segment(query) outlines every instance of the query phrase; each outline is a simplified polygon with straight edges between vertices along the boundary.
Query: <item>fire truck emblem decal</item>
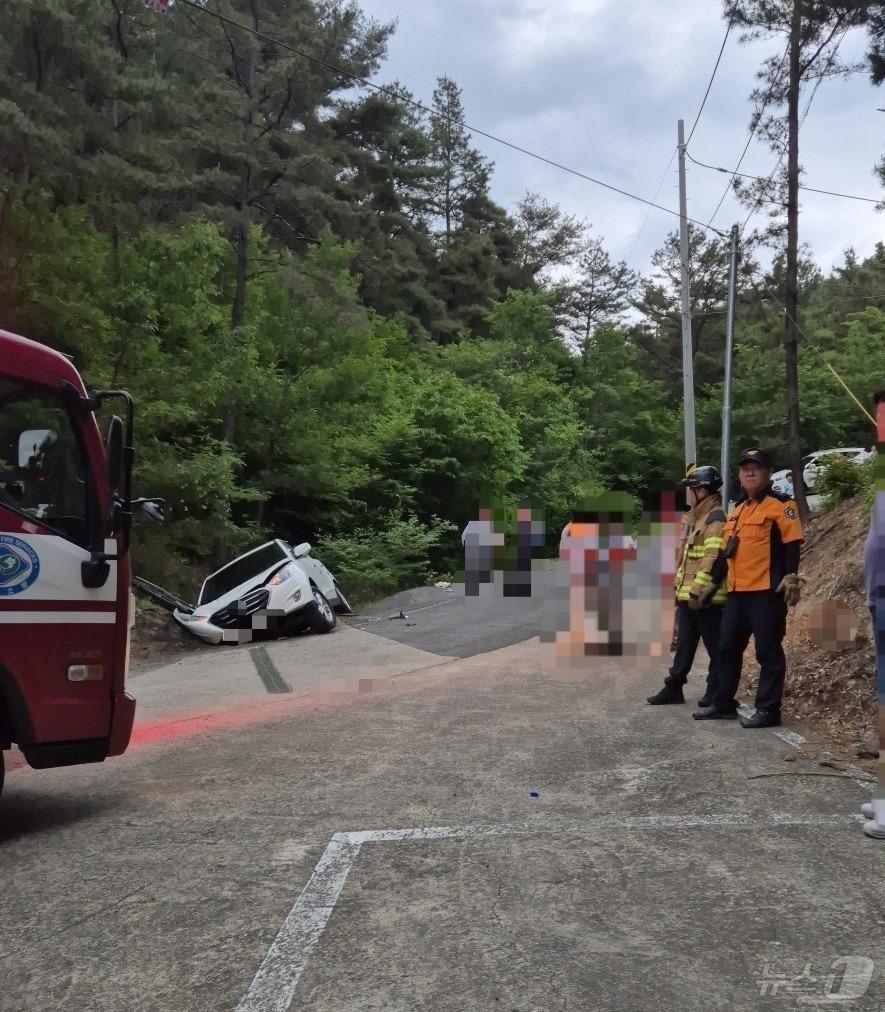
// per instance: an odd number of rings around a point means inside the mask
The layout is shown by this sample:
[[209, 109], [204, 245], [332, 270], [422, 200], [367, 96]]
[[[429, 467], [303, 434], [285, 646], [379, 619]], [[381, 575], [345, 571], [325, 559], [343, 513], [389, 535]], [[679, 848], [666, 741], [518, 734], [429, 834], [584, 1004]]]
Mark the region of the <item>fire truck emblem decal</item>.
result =
[[39, 558], [30, 545], [18, 538], [7, 535], [0, 535], [0, 596], [9, 596], [20, 593], [32, 585], [38, 577], [40, 569]]

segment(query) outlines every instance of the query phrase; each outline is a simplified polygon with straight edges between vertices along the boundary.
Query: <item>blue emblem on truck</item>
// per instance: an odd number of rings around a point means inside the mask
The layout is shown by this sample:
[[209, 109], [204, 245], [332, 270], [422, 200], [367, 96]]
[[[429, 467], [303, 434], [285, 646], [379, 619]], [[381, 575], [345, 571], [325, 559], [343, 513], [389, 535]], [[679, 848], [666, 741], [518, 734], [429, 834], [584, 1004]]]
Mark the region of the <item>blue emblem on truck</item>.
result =
[[0, 535], [0, 596], [9, 596], [22, 592], [32, 585], [38, 577], [40, 569], [38, 556], [28, 543], [18, 538], [8, 535]]

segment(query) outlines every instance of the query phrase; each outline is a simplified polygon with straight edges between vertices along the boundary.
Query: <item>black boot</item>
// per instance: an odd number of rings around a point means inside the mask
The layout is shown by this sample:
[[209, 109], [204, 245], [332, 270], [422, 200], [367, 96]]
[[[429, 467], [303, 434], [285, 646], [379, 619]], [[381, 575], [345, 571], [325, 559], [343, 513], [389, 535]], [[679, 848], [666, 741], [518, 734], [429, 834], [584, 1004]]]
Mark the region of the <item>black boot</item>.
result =
[[651, 705], [658, 705], [684, 703], [685, 701], [684, 694], [681, 686], [670, 685], [665, 683], [664, 687], [656, 694], [647, 698], [647, 703]]
[[696, 709], [692, 715], [695, 720], [734, 720], [737, 716], [736, 710], [732, 710], [722, 711], [712, 705], [707, 707]]
[[781, 725], [781, 718], [780, 711], [773, 709], [768, 710], [757, 709], [749, 716], [740, 718], [741, 727], [753, 729], [772, 727], [776, 727]]
[[715, 697], [716, 689], [715, 685], [712, 686], [708, 684], [705, 689], [703, 696], [697, 701], [697, 708], [704, 709], [711, 706]]

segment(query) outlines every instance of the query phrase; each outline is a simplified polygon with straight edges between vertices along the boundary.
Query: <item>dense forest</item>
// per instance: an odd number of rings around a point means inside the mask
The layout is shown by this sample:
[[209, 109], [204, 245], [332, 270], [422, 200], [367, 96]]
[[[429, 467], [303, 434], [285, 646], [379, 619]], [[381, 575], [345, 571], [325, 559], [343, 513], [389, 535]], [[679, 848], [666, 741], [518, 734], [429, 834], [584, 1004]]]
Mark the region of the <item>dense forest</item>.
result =
[[[459, 529], [483, 500], [540, 505], [557, 529], [575, 503], [606, 488], [626, 489], [640, 500], [674, 485], [683, 472], [678, 237], [668, 235], [645, 278], [611, 257], [602, 238], [535, 192], [506, 209], [491, 197], [493, 167], [470, 139], [457, 82], [440, 77], [431, 115], [396, 81], [381, 92], [355, 87], [351, 76], [378, 78], [392, 27], [366, 20], [355, 3], [332, 0], [219, 0], [206, 6], [294, 46], [313, 60], [180, 2], [162, 16], [139, 0], [22, 0], [6, 8], [0, 46], [0, 325], [68, 352], [91, 385], [128, 387], [137, 399], [137, 492], [167, 499], [167, 523], [138, 527], [136, 570], [165, 585], [189, 592], [211, 564], [272, 534], [311, 542], [356, 597], [381, 593], [457, 567]], [[863, 401], [885, 373], [885, 244], [864, 259], [847, 249], [842, 264], [824, 275], [804, 249], [800, 273], [800, 379], [803, 448], [871, 444], [872, 428], [825, 367], [829, 361]], [[732, 448], [758, 442], [783, 451], [783, 313], [771, 293], [782, 289], [783, 258], [767, 259], [746, 243], [738, 278]], [[728, 239], [693, 228], [689, 238], [699, 458], [719, 460]]]

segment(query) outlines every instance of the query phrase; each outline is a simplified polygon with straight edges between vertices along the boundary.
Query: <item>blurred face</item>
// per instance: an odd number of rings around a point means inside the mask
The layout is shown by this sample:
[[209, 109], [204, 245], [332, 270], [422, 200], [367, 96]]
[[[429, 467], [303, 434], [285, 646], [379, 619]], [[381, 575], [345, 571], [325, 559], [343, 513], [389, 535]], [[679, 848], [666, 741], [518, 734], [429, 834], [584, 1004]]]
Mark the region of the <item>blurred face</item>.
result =
[[479, 513], [479, 519], [483, 521], [492, 520], [492, 512], [490, 508], [480, 508]]
[[771, 473], [770, 469], [762, 467], [754, 461], [739, 465], [739, 477], [740, 483], [745, 492], [752, 498], [758, 495], [767, 485], [770, 479]]

